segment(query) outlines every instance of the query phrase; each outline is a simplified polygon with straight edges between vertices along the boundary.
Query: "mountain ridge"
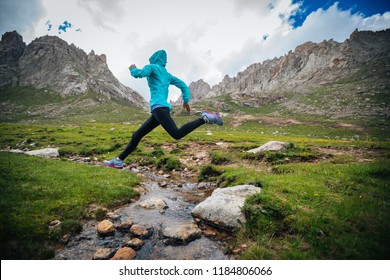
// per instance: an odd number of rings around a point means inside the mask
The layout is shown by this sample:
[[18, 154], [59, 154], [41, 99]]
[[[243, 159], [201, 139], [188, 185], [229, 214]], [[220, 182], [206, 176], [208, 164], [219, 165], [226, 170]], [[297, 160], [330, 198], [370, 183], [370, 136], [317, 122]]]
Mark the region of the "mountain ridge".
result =
[[107, 64], [105, 55], [96, 55], [93, 50], [88, 54], [73, 44], [69, 44], [57, 36], [43, 36], [35, 39], [27, 45], [23, 41], [22, 36], [15, 31], [5, 33], [2, 37], [0, 45], [0, 86], [32, 86], [38, 89], [49, 88], [60, 94], [62, 97], [79, 95], [92, 91], [103, 95], [108, 98], [140, 107], [145, 107], [146, 102], [140, 94], [119, 82], [109, 69]]
[[[239, 114], [246, 113], [279, 115], [300, 114], [316, 115], [334, 118], [344, 118], [379, 117], [388, 124], [390, 115], [390, 29], [375, 32], [354, 30], [349, 39], [339, 43], [329, 39], [319, 43], [305, 42], [283, 56], [250, 65], [234, 77], [225, 76], [223, 80], [212, 87], [202, 79], [190, 84], [192, 105], [195, 112], [208, 108], [226, 114]], [[147, 109], [145, 100], [135, 91], [121, 84], [114, 76], [108, 68], [105, 54], [98, 55], [92, 50], [89, 54], [55, 36], [45, 36], [37, 38], [27, 45], [23, 41], [22, 37], [15, 31], [5, 33], [0, 43], [0, 119], [7, 121], [14, 119], [13, 115], [21, 114], [25, 117], [44, 116], [48, 115], [53, 118], [81, 114], [91, 114], [91, 119], [95, 119], [99, 112], [106, 116], [112, 110], [117, 111], [114, 104], [133, 105]], [[26, 93], [30, 94], [34, 109], [25, 101]], [[175, 104], [181, 104], [180, 98]], [[63, 99], [56, 99], [55, 94]]]
[[350, 38], [341, 43], [332, 40], [325, 40], [320, 43], [307, 42], [296, 47], [294, 51], [289, 51], [286, 55], [259, 63], [255, 63], [249, 66], [243, 71], [238, 73], [236, 77], [231, 78], [227, 77], [220, 83], [212, 87], [211, 92], [253, 91], [264, 92], [270, 91], [281, 85], [285, 85], [295, 87], [307, 82], [319, 83], [322, 84], [333, 81], [338, 78], [347, 76], [353, 72], [359, 64], [363, 63], [378, 57], [389, 56], [390, 52], [390, 29], [387, 30], [375, 32], [369, 31], [360, 31], [356, 30], [351, 34]]
[[[330, 40], [325, 40], [320, 43], [307, 42], [296, 47], [294, 51], [289, 51], [286, 55], [250, 65], [234, 77], [225, 76], [222, 81], [212, 87], [202, 80], [192, 83], [192, 93], [197, 103], [211, 99], [206, 105], [213, 105], [218, 110], [225, 112], [229, 111], [227, 103], [232, 102], [241, 107], [261, 108], [271, 104], [278, 104], [278, 109], [271, 113], [276, 114], [283, 110], [298, 113], [310, 113], [338, 118], [357, 116], [361, 111], [365, 115], [376, 115], [381, 114], [389, 118], [390, 114], [388, 101], [390, 89], [390, 29], [375, 32], [355, 30], [348, 39], [341, 43]], [[227, 97], [230, 102], [223, 102]], [[180, 98], [175, 104], [181, 103]], [[211, 90], [205, 91], [206, 87]], [[311, 97], [315, 96], [315, 100]]]

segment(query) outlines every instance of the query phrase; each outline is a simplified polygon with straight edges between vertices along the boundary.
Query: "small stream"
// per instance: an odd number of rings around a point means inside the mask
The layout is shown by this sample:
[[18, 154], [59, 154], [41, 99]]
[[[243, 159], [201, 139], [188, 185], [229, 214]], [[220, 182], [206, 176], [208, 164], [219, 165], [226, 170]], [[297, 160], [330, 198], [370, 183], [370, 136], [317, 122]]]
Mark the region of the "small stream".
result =
[[[129, 220], [136, 224], [142, 225], [150, 229], [151, 235], [143, 239], [144, 245], [138, 251], [135, 259], [144, 260], [206, 260], [211, 259], [218, 260], [233, 259], [227, 253], [228, 242], [233, 239], [230, 235], [223, 232], [218, 232], [214, 229], [202, 227], [203, 233], [201, 237], [184, 245], [168, 242], [161, 233], [162, 228], [169, 226], [174, 226], [194, 221], [191, 212], [194, 207], [208, 197], [216, 187], [214, 183], [203, 183], [191, 182], [191, 179], [176, 175], [157, 174], [149, 170], [140, 168], [133, 168], [131, 172], [135, 172], [142, 178], [144, 194], [140, 196], [139, 200], [114, 211], [118, 218], [111, 221], [116, 225]], [[130, 232], [116, 230], [114, 235], [102, 238], [97, 233], [97, 226], [98, 222], [94, 220], [85, 224], [81, 233], [71, 238], [64, 248], [57, 252], [55, 259], [84, 260], [91, 260], [95, 252], [101, 248], [110, 248], [116, 251], [132, 238]], [[164, 200], [168, 206], [165, 210], [155, 209], [145, 209], [137, 204], [152, 198]], [[214, 234], [206, 234], [211, 232]]]

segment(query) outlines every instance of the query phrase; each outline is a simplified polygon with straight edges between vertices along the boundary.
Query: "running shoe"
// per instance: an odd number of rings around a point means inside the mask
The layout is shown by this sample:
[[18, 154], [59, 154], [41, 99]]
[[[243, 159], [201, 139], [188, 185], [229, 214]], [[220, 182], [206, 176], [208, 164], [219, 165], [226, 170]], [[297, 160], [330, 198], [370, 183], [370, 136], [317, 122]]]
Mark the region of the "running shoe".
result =
[[104, 164], [105, 166], [114, 168], [121, 169], [123, 168], [123, 161], [117, 158], [115, 158], [109, 161], [104, 161]]
[[218, 115], [214, 113], [208, 111], [204, 111], [202, 114], [202, 118], [204, 118], [205, 119], [207, 124], [217, 124], [221, 126], [223, 125], [223, 121], [221, 117]]

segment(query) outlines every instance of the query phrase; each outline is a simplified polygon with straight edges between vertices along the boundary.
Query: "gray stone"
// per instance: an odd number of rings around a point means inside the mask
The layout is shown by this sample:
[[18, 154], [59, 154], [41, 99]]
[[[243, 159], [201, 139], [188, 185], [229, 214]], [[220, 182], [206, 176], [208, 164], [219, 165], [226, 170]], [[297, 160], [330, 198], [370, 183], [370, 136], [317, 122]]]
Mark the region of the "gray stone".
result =
[[120, 218], [120, 214], [114, 212], [110, 212], [106, 214], [107, 218], [111, 219], [112, 220], [116, 220]]
[[24, 153], [24, 151], [19, 149], [12, 149], [10, 150], [9, 151], [9, 152], [14, 153]]
[[157, 198], [153, 198], [146, 200], [139, 203], [138, 204], [139, 206], [144, 208], [147, 209], [159, 209], [159, 210], [168, 208], [168, 207], [165, 201], [161, 199]]
[[245, 222], [245, 217], [241, 210], [247, 197], [254, 194], [261, 192], [261, 188], [256, 187], [252, 185], [239, 185], [237, 186], [214, 190], [211, 196], [194, 208], [192, 212], [193, 216], [213, 225], [224, 229], [233, 231], [242, 226]]
[[59, 155], [58, 148], [46, 148], [44, 149], [36, 150], [25, 152], [25, 154], [30, 155], [44, 157], [49, 158], [54, 157], [58, 157]]
[[175, 224], [167, 226], [162, 229], [162, 234], [167, 240], [166, 244], [167, 243], [183, 244], [187, 244], [192, 241], [201, 237], [202, 233], [202, 232], [195, 223], [191, 222], [186, 222], [188, 223], [180, 224]]
[[289, 145], [289, 143], [276, 141], [271, 141], [257, 148], [253, 149], [247, 151], [247, 153], [259, 153], [265, 151], [281, 151], [286, 149]]

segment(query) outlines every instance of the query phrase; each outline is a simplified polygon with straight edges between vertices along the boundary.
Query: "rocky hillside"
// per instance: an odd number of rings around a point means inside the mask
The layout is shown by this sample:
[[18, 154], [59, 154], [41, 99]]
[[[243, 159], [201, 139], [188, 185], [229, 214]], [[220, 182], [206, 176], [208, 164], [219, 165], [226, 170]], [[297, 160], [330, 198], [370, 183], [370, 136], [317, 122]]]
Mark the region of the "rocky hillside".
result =
[[[200, 83], [203, 87], [193, 87], [192, 93], [197, 100], [212, 96], [222, 96], [240, 106], [260, 108], [273, 103], [279, 103], [278, 108], [303, 113], [311, 113], [336, 117], [347, 117], [358, 114], [379, 114], [390, 116], [389, 106], [390, 72], [390, 29], [377, 32], [365, 31], [354, 31], [348, 39], [341, 43], [330, 40], [319, 43], [306, 42], [284, 56], [251, 65], [234, 77], [225, 76], [219, 84], [215, 85], [207, 92], [208, 85], [203, 82], [192, 83], [196, 85]], [[218, 109], [223, 110], [227, 108], [226, 104], [220, 104]]]
[[80, 95], [90, 91], [100, 94], [109, 99], [137, 106], [145, 106], [145, 100], [135, 91], [121, 84], [114, 76], [107, 66], [105, 54], [97, 55], [92, 51], [88, 54], [74, 45], [70, 45], [63, 40], [55, 36], [44, 36], [36, 39], [26, 46], [21, 37], [16, 31], [4, 33], [0, 45], [0, 86], [31, 86], [37, 89], [49, 89], [54, 91], [64, 97]]

